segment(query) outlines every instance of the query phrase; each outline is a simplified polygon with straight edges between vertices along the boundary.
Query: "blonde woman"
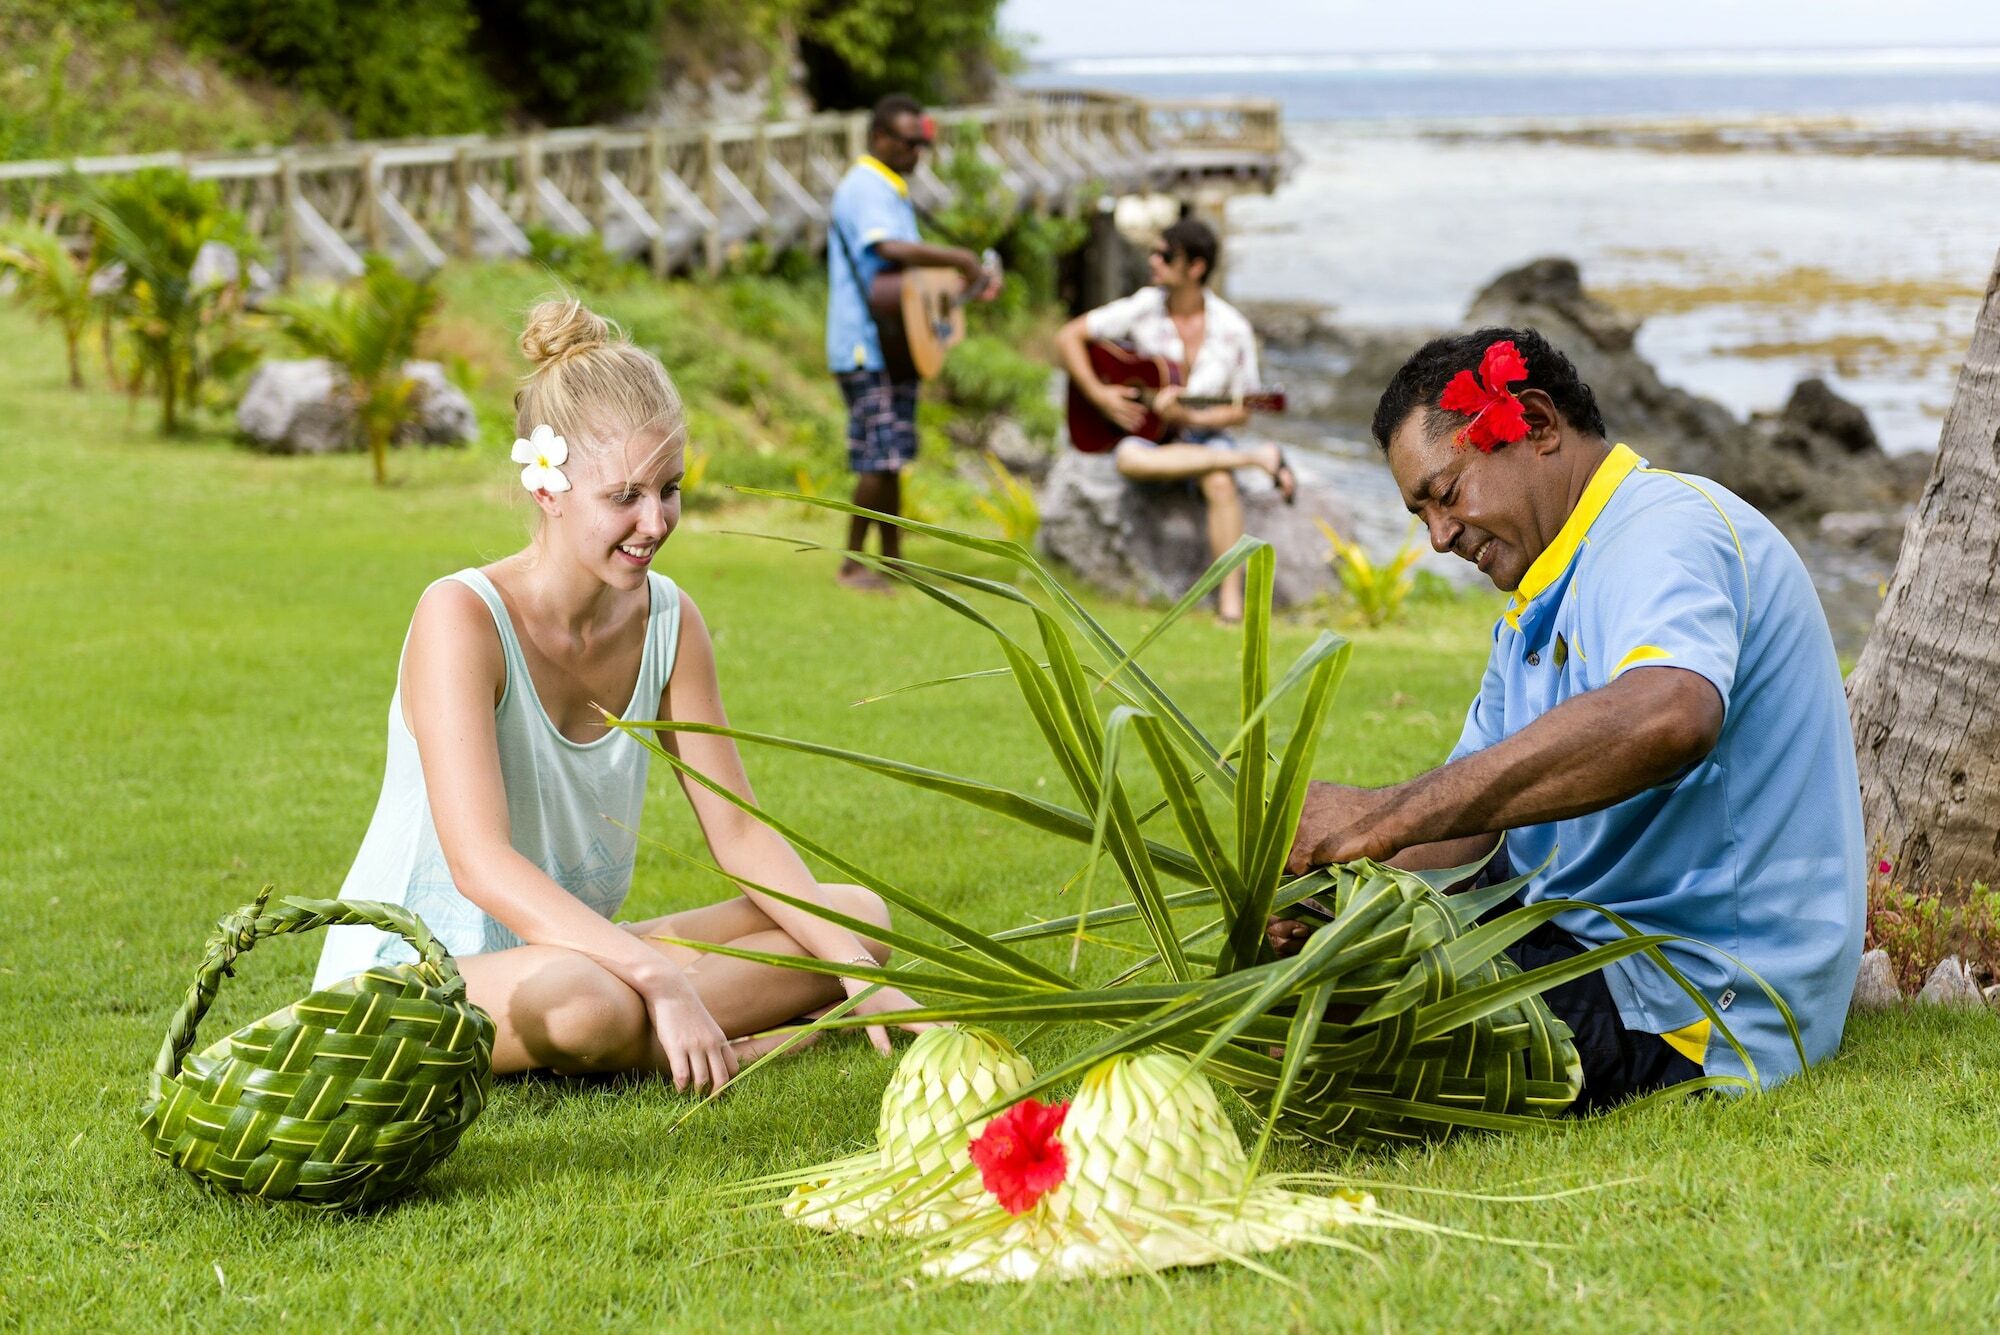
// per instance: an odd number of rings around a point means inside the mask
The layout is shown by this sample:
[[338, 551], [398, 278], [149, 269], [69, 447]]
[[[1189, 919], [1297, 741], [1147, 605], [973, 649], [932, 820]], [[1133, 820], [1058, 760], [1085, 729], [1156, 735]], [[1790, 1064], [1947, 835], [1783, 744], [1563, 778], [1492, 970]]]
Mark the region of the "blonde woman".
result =
[[[629, 889], [650, 754], [629, 735], [605, 728], [598, 702], [624, 717], [725, 723], [710, 634], [696, 603], [653, 567], [679, 519], [685, 415], [665, 368], [576, 301], [548, 301], [532, 311], [519, 346], [536, 367], [518, 394], [515, 459], [540, 515], [533, 539], [520, 553], [437, 580], [417, 602], [388, 715], [388, 757], [381, 797], [341, 896], [396, 901], [415, 911], [456, 957], [472, 999], [496, 1020], [495, 1072], [653, 1070], [683, 1088], [718, 1088], [771, 1043], [745, 1038], [858, 992], [863, 984], [705, 954], [647, 939], [657, 934], [865, 965], [886, 956], [882, 946], [753, 890], [720, 903], [644, 923], [612, 923]], [[886, 927], [885, 905], [864, 887], [818, 884], [787, 841], [704, 788], [682, 782], [717, 865], [742, 878]], [[320, 987], [378, 964], [414, 958], [405, 943], [369, 927], [331, 928], [315, 981]], [[750, 787], [733, 741], [715, 736], [662, 734], [681, 759], [747, 798]], [[885, 988], [860, 1005], [865, 1014], [911, 1006], [904, 995]], [[876, 1027], [870, 1037], [886, 1053], [888, 1035]]]

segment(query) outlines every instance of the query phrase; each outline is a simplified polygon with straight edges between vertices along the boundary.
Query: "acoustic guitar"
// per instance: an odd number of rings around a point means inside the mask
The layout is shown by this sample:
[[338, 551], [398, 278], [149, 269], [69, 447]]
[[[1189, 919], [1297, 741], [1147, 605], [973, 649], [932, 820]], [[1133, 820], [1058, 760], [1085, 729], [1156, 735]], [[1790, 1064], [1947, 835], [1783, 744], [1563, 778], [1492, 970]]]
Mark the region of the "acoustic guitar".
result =
[[[1147, 409], [1145, 419], [1129, 432], [1106, 417], [1073, 378], [1068, 389], [1066, 417], [1071, 444], [1084, 453], [1108, 453], [1128, 434], [1156, 442], [1167, 442], [1172, 432], [1150, 406], [1158, 389], [1186, 384], [1184, 368], [1165, 358], [1145, 357], [1119, 344], [1092, 339], [1086, 346], [1092, 370], [1106, 386], [1136, 390], [1135, 401]], [[1180, 395], [1179, 404], [1190, 409], [1239, 403], [1258, 412], [1284, 412], [1287, 398], [1281, 388], [1234, 397]]]
[[[963, 339], [965, 332], [964, 304], [971, 298], [964, 278], [957, 270], [935, 267], [919, 267], [904, 269], [887, 268], [876, 275], [869, 289], [869, 310], [878, 332], [885, 367], [893, 380], [931, 380], [940, 372], [948, 352]], [[989, 251], [985, 257], [990, 268], [997, 272], [998, 259]]]

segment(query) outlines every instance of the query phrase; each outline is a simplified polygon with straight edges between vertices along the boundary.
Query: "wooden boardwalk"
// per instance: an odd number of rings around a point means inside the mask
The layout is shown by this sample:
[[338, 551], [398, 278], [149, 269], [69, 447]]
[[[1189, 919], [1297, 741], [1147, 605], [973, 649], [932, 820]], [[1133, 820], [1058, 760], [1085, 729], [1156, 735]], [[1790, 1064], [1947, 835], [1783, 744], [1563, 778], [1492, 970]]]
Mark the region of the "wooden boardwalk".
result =
[[[532, 225], [574, 235], [597, 233], [614, 253], [649, 256], [655, 274], [720, 269], [731, 247], [747, 242], [823, 247], [829, 199], [845, 168], [865, 149], [867, 113], [830, 113], [801, 120], [638, 129], [580, 128], [523, 135], [348, 143], [259, 154], [172, 153], [0, 163], [0, 214], [59, 220], [66, 181], [168, 166], [217, 183], [269, 249], [283, 275], [356, 275], [364, 252], [386, 252], [413, 269], [437, 269], [454, 256], [525, 255]], [[981, 128], [982, 147], [1022, 209], [1071, 213], [1093, 194], [1269, 192], [1287, 169], [1276, 103], [1246, 100], [1159, 101], [1083, 92], [1041, 92], [1003, 103], [939, 110], [941, 139], [968, 122]], [[948, 203], [950, 192], [926, 163], [912, 178], [912, 195], [926, 208]]]

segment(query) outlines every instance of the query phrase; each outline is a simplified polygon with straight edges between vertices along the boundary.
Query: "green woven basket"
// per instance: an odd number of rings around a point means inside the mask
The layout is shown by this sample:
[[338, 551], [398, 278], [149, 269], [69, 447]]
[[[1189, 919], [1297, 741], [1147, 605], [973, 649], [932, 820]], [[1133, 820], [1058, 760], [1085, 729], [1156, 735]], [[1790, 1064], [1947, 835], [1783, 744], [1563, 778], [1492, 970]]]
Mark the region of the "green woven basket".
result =
[[[140, 1110], [143, 1133], [153, 1150], [214, 1188], [336, 1209], [372, 1206], [402, 1193], [451, 1150], [486, 1103], [495, 1028], [489, 1015], [466, 999], [465, 984], [448, 953], [416, 916], [399, 906], [370, 901], [287, 898], [270, 905], [268, 888], [255, 902], [221, 920], [183, 1005], [171, 1021]], [[399, 935], [417, 949], [418, 963], [373, 968], [266, 1016], [191, 1056], [197, 1027], [236, 958], [263, 938], [348, 923], [368, 925]]]

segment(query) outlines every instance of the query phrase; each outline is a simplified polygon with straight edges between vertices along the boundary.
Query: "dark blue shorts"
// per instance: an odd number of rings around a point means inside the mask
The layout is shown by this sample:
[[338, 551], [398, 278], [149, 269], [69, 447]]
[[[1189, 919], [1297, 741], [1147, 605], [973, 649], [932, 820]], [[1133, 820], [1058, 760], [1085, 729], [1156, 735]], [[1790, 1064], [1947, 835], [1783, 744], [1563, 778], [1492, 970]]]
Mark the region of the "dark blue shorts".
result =
[[[1619, 1013], [1601, 969], [1541, 993], [1551, 1012], [1571, 1029], [1583, 1072], [1583, 1091], [1570, 1110], [1574, 1113], [1597, 1112], [1637, 1096], [1703, 1075], [1703, 1069], [1656, 1034], [1627, 1028]], [[1523, 972], [1581, 954], [1589, 948], [1586, 943], [1548, 921], [1505, 950]], [[1499, 914], [1520, 906], [1518, 899], [1501, 906]]]
[[848, 459], [851, 472], [897, 472], [914, 461], [917, 451], [916, 414], [920, 381], [893, 381], [886, 371], [861, 371], [835, 374], [848, 409]]

